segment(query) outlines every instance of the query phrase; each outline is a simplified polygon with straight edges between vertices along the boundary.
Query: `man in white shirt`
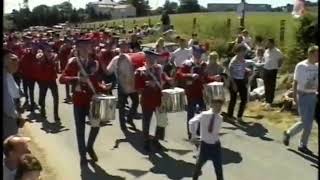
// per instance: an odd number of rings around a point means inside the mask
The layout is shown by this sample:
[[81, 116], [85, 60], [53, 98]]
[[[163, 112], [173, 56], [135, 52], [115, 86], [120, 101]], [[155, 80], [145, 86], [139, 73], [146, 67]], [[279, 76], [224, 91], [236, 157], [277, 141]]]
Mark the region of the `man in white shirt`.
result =
[[[124, 40], [119, 41], [120, 50], [120, 54], [114, 57], [109, 64], [106, 69], [106, 73], [109, 74], [115, 73], [117, 78], [118, 84], [118, 92], [119, 112], [120, 127], [124, 131], [128, 130], [125, 124], [127, 122], [133, 129], [137, 129], [133, 122], [133, 118], [137, 111], [139, 103], [139, 95], [135, 89], [134, 76], [134, 67], [132, 63], [131, 59], [129, 55], [124, 53], [128, 46], [127, 42]], [[129, 96], [131, 98], [132, 104], [129, 113], [126, 118], [125, 107], [126, 101]]]
[[264, 53], [264, 57], [265, 63], [263, 69], [263, 77], [265, 88], [265, 92], [266, 102], [267, 107], [270, 107], [273, 102], [275, 93], [276, 83], [277, 76], [278, 70], [281, 66], [283, 62], [283, 55], [281, 51], [277, 48], [275, 47], [275, 43], [274, 39], [271, 38], [267, 40], [267, 48], [265, 52]]
[[290, 138], [298, 133], [303, 130], [303, 132], [301, 136], [300, 143], [298, 150], [303, 153], [308, 154], [312, 154], [312, 151], [307, 148], [308, 141], [311, 131], [313, 123], [315, 112], [317, 100], [318, 88], [318, 74], [319, 68], [318, 61], [318, 50], [319, 52], [318, 46], [311, 46], [308, 51], [308, 59], [300, 62], [296, 65], [294, 75], [294, 85], [293, 83], [294, 100], [298, 106], [299, 113], [301, 117], [301, 121], [298, 122], [291, 127], [286, 131], [284, 132], [284, 136], [283, 143], [288, 147]]
[[194, 41], [198, 40], [197, 39], [197, 33], [192, 33], [192, 37], [188, 42], [188, 47], [190, 48], [194, 45]]
[[222, 160], [221, 153], [221, 145], [219, 139], [219, 132], [221, 128], [222, 121], [222, 117], [220, 113], [224, 100], [213, 100], [211, 104], [211, 109], [207, 111], [204, 111], [200, 114], [192, 118], [189, 122], [189, 129], [192, 136], [191, 141], [195, 141], [198, 127], [200, 123], [200, 152], [196, 164], [193, 176], [193, 180], [197, 180], [201, 173], [201, 169], [208, 159], [209, 160], [213, 161], [214, 166], [216, 174], [217, 180], [223, 180]]
[[180, 47], [173, 52], [172, 56], [172, 60], [178, 68], [179, 67], [183, 67], [183, 63], [187, 60], [191, 59], [192, 57], [192, 49], [190, 49], [186, 48], [187, 44], [186, 46], [186, 40], [182, 38], [180, 40]]
[[3, 151], [4, 155], [3, 160], [3, 180], [13, 180], [15, 179], [16, 171], [20, 157], [25, 154], [30, 153], [30, 151], [27, 144], [30, 140], [30, 138], [26, 137], [22, 137], [17, 135], [14, 135], [10, 136], [6, 139], [5, 140], [3, 144]]

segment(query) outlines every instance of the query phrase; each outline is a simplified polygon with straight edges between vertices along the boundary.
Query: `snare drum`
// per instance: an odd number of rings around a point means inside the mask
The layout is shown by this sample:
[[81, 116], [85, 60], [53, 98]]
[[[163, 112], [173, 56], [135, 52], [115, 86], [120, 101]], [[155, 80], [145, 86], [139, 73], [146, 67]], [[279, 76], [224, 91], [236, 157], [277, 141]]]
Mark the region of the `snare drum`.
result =
[[225, 100], [225, 97], [224, 86], [223, 82], [211, 82], [213, 83], [209, 83], [204, 86], [203, 94], [204, 96], [204, 100], [207, 106], [210, 107], [211, 105], [212, 100]]
[[186, 103], [186, 97], [184, 89], [178, 88], [177, 87], [175, 88], [162, 90], [162, 92], [161, 105], [159, 110], [160, 112], [171, 113], [179, 112], [184, 111]]
[[95, 127], [99, 127], [101, 121], [102, 122], [106, 122], [111, 120], [115, 120], [115, 116], [116, 104], [117, 98], [113, 96], [101, 95], [97, 95], [92, 98], [92, 99], [89, 116], [90, 118], [91, 126]]

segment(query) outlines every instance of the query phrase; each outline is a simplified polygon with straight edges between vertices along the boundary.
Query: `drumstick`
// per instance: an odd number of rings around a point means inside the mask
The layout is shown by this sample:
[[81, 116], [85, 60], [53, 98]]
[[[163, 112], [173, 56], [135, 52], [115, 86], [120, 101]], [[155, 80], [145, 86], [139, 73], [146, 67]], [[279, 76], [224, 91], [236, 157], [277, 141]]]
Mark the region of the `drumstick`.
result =
[[80, 68], [80, 73], [83, 73], [81, 74], [87, 78], [87, 83], [95, 95], [96, 93], [95, 89], [92, 83], [89, 78], [89, 76], [84, 69], [80, 61], [79, 62], [80, 58], [78, 54], [78, 58], [77, 56], [76, 61], [78, 65]]

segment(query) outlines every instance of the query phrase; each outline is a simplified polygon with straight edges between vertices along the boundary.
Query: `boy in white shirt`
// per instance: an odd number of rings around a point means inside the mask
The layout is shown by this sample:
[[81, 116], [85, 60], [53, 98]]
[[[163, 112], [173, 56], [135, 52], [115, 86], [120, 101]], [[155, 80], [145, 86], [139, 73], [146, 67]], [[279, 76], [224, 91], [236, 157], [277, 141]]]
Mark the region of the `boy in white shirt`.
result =
[[221, 153], [221, 145], [219, 139], [219, 133], [221, 126], [223, 117], [220, 114], [221, 110], [224, 100], [220, 99], [216, 100], [213, 100], [211, 104], [211, 109], [207, 111], [203, 111], [201, 114], [197, 115], [189, 121], [189, 126], [190, 132], [192, 136], [191, 141], [196, 141], [196, 136], [197, 132], [198, 124], [200, 124], [200, 150], [198, 158], [196, 164], [193, 176], [193, 180], [197, 180], [201, 173], [201, 169], [208, 159], [209, 160], [213, 161], [214, 166], [217, 180], [223, 180], [222, 160]]

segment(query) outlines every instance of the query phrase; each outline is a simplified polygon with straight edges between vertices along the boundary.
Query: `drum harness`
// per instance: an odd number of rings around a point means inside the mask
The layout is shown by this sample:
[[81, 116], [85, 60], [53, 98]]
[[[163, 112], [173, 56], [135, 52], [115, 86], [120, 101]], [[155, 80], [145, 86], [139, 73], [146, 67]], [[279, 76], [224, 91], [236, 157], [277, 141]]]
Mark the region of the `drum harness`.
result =
[[94, 94], [96, 94], [95, 88], [94, 87], [90, 79], [89, 80], [89, 76], [86, 71], [85, 71], [83, 66], [81, 62], [80, 61], [80, 57], [76, 57], [76, 61], [80, 69], [80, 74], [81, 74], [85, 77], [87, 78], [87, 83]]

